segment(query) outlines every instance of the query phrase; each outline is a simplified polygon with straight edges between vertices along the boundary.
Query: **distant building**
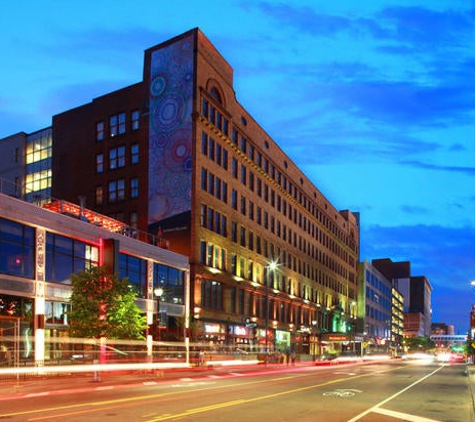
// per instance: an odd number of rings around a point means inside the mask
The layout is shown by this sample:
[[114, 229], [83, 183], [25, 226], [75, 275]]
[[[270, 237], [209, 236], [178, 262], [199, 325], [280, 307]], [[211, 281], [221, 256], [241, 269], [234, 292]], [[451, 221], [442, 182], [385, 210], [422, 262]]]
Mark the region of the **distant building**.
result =
[[365, 354], [378, 353], [385, 353], [396, 354], [402, 342], [402, 331], [403, 299], [401, 294], [392, 286], [391, 281], [386, 278], [380, 271], [368, 262], [365, 261], [359, 264], [358, 305], [358, 314], [360, 321], [359, 331], [363, 333], [364, 341], [366, 347]]
[[393, 262], [388, 258], [372, 260], [372, 264], [382, 272], [386, 277], [392, 281], [392, 285], [401, 293], [404, 298], [404, 337], [429, 337], [431, 333], [431, 320], [432, 316], [431, 301], [432, 287], [428, 279], [424, 276], [411, 276], [410, 262], [406, 261], [400, 262]]
[[29, 202], [43, 203], [49, 201], [51, 196], [52, 174], [52, 132], [51, 127], [28, 134], [23, 132], [4, 138], [0, 140], [0, 183], [2, 184], [0, 192], [12, 196], [24, 199]]

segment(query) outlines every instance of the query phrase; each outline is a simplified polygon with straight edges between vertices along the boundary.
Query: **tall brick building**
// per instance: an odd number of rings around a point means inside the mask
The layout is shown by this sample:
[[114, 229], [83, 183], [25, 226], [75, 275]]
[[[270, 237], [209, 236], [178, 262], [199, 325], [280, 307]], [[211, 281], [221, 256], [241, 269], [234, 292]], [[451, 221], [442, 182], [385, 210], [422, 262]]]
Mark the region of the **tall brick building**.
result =
[[233, 69], [198, 28], [194, 29], [145, 51], [143, 81], [95, 99], [91, 102], [53, 117], [52, 197], [85, 204], [89, 208], [127, 223], [136, 237], [146, 232], [171, 250], [189, 256], [191, 276], [191, 306], [196, 339], [215, 345], [248, 346], [255, 349], [292, 347], [303, 353], [311, 353], [311, 334], [330, 332], [345, 333], [351, 318], [356, 318], [357, 278], [359, 255], [359, 214], [336, 209], [237, 101], [233, 85]]

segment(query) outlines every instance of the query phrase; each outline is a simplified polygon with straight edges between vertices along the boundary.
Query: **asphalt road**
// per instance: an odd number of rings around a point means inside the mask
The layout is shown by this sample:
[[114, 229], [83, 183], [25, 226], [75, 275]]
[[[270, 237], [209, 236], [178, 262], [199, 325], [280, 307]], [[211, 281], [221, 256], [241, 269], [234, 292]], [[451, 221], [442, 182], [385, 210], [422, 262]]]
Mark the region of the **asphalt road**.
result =
[[94, 383], [84, 380], [82, 384], [61, 381], [64, 385], [51, 391], [41, 390], [41, 380], [37, 384], [38, 390], [27, 394], [5, 397], [0, 402], [0, 420], [17, 421], [125, 421], [129, 422], [176, 421], [325, 421], [378, 422], [403, 420], [417, 422], [444, 421], [475, 422], [469, 378], [464, 364], [447, 365], [411, 363], [395, 361], [386, 363], [346, 365], [326, 367], [283, 367], [265, 371], [260, 368], [241, 370], [237, 368], [198, 372], [193, 376], [150, 379], [122, 382], [118, 377], [114, 382]]

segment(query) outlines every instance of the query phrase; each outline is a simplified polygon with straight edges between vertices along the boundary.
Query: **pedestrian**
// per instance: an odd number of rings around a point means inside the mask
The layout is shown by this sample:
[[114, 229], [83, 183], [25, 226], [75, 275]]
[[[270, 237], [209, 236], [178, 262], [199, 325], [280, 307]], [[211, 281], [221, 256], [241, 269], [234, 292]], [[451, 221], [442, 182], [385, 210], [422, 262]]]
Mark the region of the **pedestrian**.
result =
[[200, 350], [199, 355], [199, 366], [205, 366], [205, 354], [203, 350]]
[[287, 366], [289, 365], [291, 356], [291, 351], [290, 347], [287, 347], [285, 351], [286, 362]]
[[292, 350], [291, 355], [292, 366], [295, 366], [296, 354], [295, 350]]

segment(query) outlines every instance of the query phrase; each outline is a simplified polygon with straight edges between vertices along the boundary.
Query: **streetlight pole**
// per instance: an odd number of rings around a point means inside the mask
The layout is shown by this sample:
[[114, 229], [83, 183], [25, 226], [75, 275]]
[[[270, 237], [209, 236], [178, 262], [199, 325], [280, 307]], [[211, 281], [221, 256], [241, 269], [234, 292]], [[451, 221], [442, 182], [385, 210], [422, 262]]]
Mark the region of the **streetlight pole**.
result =
[[163, 288], [156, 288], [154, 291], [155, 296], [157, 297], [157, 326], [158, 330], [157, 339], [157, 351], [159, 351], [160, 331], [160, 299], [164, 292]]
[[271, 261], [268, 265], [267, 276], [265, 281], [266, 283], [266, 295], [265, 318], [265, 363], [267, 366], [268, 358], [268, 337], [269, 315], [269, 283], [270, 273], [274, 271], [277, 267], [277, 262], [275, 261]]
[[312, 320], [313, 334], [313, 361], [317, 360], [316, 359], [316, 345], [317, 325], [317, 320]]

